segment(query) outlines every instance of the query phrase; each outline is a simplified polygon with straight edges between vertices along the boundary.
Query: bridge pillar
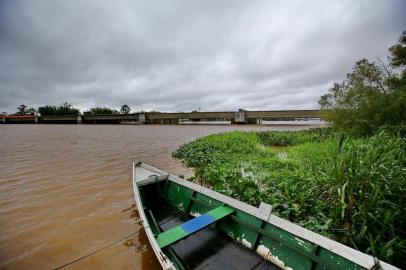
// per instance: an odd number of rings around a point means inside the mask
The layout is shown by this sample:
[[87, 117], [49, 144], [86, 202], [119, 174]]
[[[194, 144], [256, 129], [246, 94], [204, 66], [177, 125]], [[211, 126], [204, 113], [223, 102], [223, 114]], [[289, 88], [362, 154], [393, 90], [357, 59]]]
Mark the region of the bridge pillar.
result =
[[82, 124], [82, 117], [83, 116], [79, 115], [77, 117], [77, 124]]
[[[235, 116], [234, 123], [241, 124], [246, 124], [247, 122], [247, 116], [246, 112], [248, 111], [241, 109], [238, 110], [240, 111], [235, 112]], [[233, 120], [232, 123], [233, 125]]]
[[143, 123], [145, 123], [146, 122], [146, 118], [144, 113], [140, 113], [139, 115], [138, 113], [138, 122]]
[[256, 123], [257, 125], [261, 125], [262, 123], [262, 118], [256, 118]]

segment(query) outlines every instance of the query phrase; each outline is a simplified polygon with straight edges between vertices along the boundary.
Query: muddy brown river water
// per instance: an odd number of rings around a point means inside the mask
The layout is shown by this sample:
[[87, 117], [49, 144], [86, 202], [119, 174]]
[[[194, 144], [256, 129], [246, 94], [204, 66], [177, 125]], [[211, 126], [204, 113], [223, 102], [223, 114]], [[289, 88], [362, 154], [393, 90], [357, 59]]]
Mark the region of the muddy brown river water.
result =
[[132, 189], [131, 166], [133, 160], [140, 160], [174, 174], [191, 176], [193, 171], [183, 166], [181, 162], [171, 157], [171, 152], [184, 143], [204, 135], [235, 130], [300, 129], [304, 126], [293, 127], [205, 125], [148, 125], [142, 126], [120, 125], [0, 125], [0, 269], [52, 269], [58, 267], [105, 246], [129, 234], [138, 231], [135, 235], [95, 254], [68, 266], [63, 269], [160, 269], [143, 231], [140, 227], [140, 221], [135, 207]]

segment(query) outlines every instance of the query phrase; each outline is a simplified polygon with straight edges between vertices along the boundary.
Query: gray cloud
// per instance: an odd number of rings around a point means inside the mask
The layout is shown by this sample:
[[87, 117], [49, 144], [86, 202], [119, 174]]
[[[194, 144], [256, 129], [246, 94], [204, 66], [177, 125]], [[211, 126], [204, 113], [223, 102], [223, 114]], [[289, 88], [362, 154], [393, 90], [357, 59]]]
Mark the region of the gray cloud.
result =
[[342, 80], [357, 59], [364, 58], [386, 57], [388, 47], [392, 45], [406, 26], [406, 4], [402, 1], [276, 1], [164, 1], [88, 1], [74, 0], [70, 1], [36, 0], [31, 1], [3, 0], [0, 5], [0, 110], [14, 112], [19, 103], [35, 107], [47, 104], [57, 104], [67, 101], [83, 109], [95, 106], [108, 106], [118, 108], [125, 103], [137, 110], [189, 111], [200, 107], [204, 110], [273, 109], [317, 108], [317, 99], [333, 82]]

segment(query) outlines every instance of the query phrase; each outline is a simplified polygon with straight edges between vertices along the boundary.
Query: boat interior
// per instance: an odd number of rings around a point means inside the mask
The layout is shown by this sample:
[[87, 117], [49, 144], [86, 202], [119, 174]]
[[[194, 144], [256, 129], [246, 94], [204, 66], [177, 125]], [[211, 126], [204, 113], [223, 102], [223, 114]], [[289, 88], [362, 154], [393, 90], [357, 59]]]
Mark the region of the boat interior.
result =
[[[154, 183], [149, 185], [141, 186], [140, 191], [144, 206], [144, 211], [157, 240], [166, 232], [173, 230], [182, 226], [188, 229], [194, 227], [192, 233], [170, 240], [161, 247], [163, 251], [179, 269], [250, 269], [254, 270], [267, 269], [280, 269], [270, 262], [252, 250], [236, 241], [219, 228], [222, 222], [229, 220], [230, 216], [225, 213], [225, 216], [211, 223], [205, 221], [204, 214], [197, 217], [190, 214], [191, 206], [178, 208], [173, 206], [173, 200], [168, 200], [168, 194], [161, 190], [165, 190], [164, 183]], [[192, 200], [196, 204], [198, 200]], [[189, 224], [188, 228], [184, 224]]]

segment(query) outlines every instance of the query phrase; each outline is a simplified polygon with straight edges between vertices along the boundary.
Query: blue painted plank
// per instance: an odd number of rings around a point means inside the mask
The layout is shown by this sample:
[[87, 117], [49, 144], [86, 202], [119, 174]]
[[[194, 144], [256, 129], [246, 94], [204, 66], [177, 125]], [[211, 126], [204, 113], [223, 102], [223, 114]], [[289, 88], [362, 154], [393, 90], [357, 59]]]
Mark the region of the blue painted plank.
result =
[[210, 215], [208, 214], [204, 214], [200, 216], [190, 220], [180, 225], [186, 232], [190, 234], [195, 232], [207, 226], [216, 221], [216, 219]]

